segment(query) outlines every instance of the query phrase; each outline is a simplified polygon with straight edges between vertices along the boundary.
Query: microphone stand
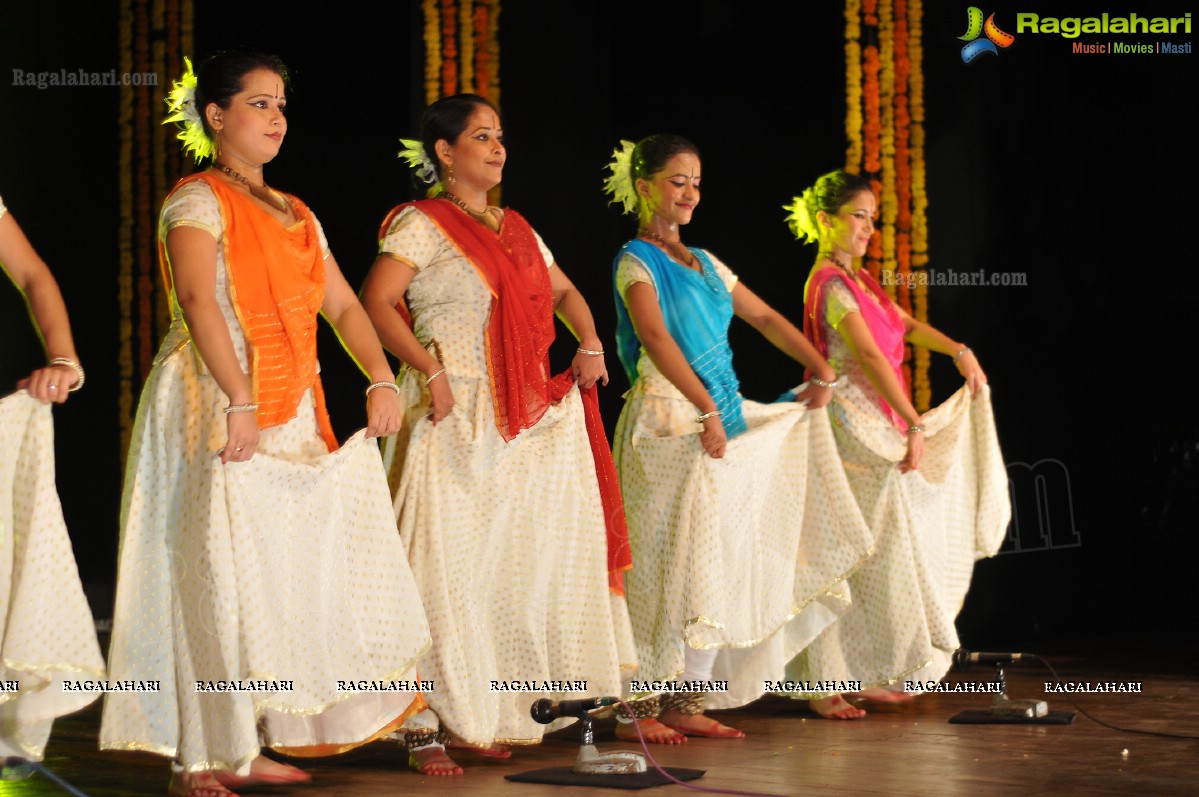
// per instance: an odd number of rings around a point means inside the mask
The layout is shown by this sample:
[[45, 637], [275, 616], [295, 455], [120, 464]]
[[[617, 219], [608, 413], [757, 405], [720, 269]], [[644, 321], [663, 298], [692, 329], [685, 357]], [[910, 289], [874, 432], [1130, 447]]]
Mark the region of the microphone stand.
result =
[[617, 788], [638, 789], [699, 778], [705, 774], [704, 770], [677, 767], [661, 768], [655, 762], [653, 771], [649, 771], [648, 762], [653, 760], [652, 755], [630, 751], [617, 751], [601, 754], [596, 747], [592, 711], [607, 706], [622, 705], [619, 698], [602, 698], [562, 701], [555, 705], [550, 699], [540, 699], [531, 706], [530, 713], [536, 722], [548, 725], [556, 720], [573, 717], [580, 722], [581, 744], [572, 767], [553, 767], [504, 776], [506, 780], [561, 785], [609, 786]]
[[995, 662], [995, 682], [999, 684], [999, 690], [992, 702], [989, 712], [991, 717], [1002, 718], [1018, 717], [1027, 718], [1039, 718], [1047, 716], [1049, 712], [1047, 701], [1031, 699], [1013, 700], [1006, 695], [1006, 684], [1002, 662]]
[[1047, 701], [1034, 699], [1027, 700], [1021, 699], [1013, 700], [1007, 696], [1004, 668], [1007, 663], [1021, 661], [1025, 658], [1040, 658], [1026, 654], [968, 654], [960, 649], [954, 656], [954, 663], [957, 669], [968, 669], [971, 665], [971, 656], [977, 656], [993, 664], [995, 668], [994, 683], [998, 688], [989, 708], [985, 710], [964, 710], [950, 718], [949, 722], [956, 724], [1071, 724], [1076, 712], [1049, 711]]
[[577, 773], [586, 774], [635, 774], [647, 772], [647, 763], [645, 757], [640, 753], [629, 751], [619, 751], [600, 754], [594, 743], [593, 721], [589, 714], [579, 717], [581, 729], [581, 745], [572, 770]]

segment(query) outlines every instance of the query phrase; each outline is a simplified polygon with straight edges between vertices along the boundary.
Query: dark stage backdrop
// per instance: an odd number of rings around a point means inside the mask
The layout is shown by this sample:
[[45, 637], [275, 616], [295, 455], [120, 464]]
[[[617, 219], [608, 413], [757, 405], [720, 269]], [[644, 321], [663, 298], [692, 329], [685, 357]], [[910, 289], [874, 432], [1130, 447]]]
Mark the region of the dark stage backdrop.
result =
[[[1063, 17], [1093, 14], [1091, 4], [1054, 1], [983, 10], [1017, 38], [1012, 47], [965, 65], [960, 56], [967, 4], [926, 2], [924, 32], [931, 271], [974, 272], [1027, 282], [1022, 286], [930, 287], [931, 322], [975, 348], [992, 382], [1000, 437], [1014, 486], [1018, 525], [1002, 555], [980, 563], [960, 624], [965, 645], [984, 648], [1140, 626], [1168, 629], [1182, 617], [1199, 481], [1199, 423], [1182, 387], [1195, 360], [1191, 297], [1196, 168], [1189, 122], [1196, 102], [1196, 54], [1077, 54], [1061, 35], [1016, 31], [1016, 12]], [[815, 253], [789, 238], [780, 206], [820, 174], [844, 163], [844, 23], [840, 3], [774, 4], [724, 1], [536, 3], [505, 4], [500, 23], [503, 118], [510, 147], [503, 200], [529, 217], [588, 300], [612, 349], [611, 257], [634, 230], [600, 192], [606, 162], [619, 140], [667, 130], [692, 138], [703, 153], [704, 200], [684, 239], [712, 250], [768, 301], [799, 322], [803, 281]], [[108, 617], [116, 553], [121, 461], [116, 417], [117, 275], [116, 88], [29, 88], [10, 85], [12, 70], [113, 69], [119, 49], [115, 8], [81, 3], [77, 9], [9, 3], [0, 30], [0, 192], [62, 282], [90, 381], [57, 415], [60, 492], [98, 617]], [[342, 268], [357, 286], [373, 259], [376, 228], [390, 206], [417, 195], [395, 154], [399, 135], [414, 136], [422, 102], [419, 3], [393, 3], [366, 14], [326, 6], [321, 15], [281, 13], [277, 4], [197, 3], [196, 55], [239, 43], [276, 51], [293, 67], [289, 136], [269, 181], [304, 198], [322, 219]], [[731, 335], [746, 396], [766, 401], [801, 380], [800, 371], [742, 324]], [[362, 379], [325, 333], [322, 362], [336, 428], [344, 438], [362, 422]], [[0, 305], [5, 358], [31, 344], [12, 303]], [[1113, 2], [1104, 7], [1110, 15], [1182, 16], [1186, 4]], [[610, 356], [611, 382], [602, 399], [610, 431], [628, 383]], [[1193, 42], [1194, 34], [1084, 35], [1078, 41]], [[959, 385], [947, 358], [937, 358], [932, 374], [935, 402]], [[572, 346], [560, 340], [554, 366], [566, 368]]]

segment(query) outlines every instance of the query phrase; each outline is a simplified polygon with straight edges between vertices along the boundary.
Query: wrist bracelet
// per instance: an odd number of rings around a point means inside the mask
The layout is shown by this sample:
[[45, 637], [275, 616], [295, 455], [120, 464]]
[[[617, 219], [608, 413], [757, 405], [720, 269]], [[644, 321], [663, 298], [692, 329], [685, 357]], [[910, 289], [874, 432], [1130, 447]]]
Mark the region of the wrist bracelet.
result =
[[718, 410], [714, 410], [700, 415], [695, 419], [697, 423], [701, 424], [708, 419], [712, 417], [717, 417], [721, 416], [721, 412]]
[[368, 386], [365, 391], [365, 395], [369, 396], [372, 391], [379, 388], [389, 388], [397, 395], [399, 394], [400, 390], [397, 384], [392, 380], [388, 381], [383, 381], [375, 382]]
[[815, 385], [824, 388], [835, 388], [838, 378], [836, 377], [831, 381], [827, 381], [814, 376], [808, 381]]
[[906, 434], [910, 436], [911, 435], [917, 433], [923, 433], [925, 430], [925, 426], [922, 424], [917, 424], [908, 427]]
[[224, 408], [224, 413], [228, 415], [228, 414], [248, 412], [256, 412], [259, 405], [256, 403], [248, 403], [235, 405], [231, 404]]
[[602, 349], [598, 350], [584, 349], [586, 348], [579, 347], [577, 349], [577, 353], [586, 355], [597, 356], [601, 356], [605, 353]]
[[86, 376], [84, 370], [79, 362], [73, 359], [65, 357], [55, 357], [49, 361], [49, 366], [65, 366], [74, 370], [78, 377], [76, 383], [67, 391], [72, 393], [81, 389], [84, 385]]
[[425, 386], [428, 386], [433, 380], [446, 374], [446, 370], [444, 367], [442, 368], [426, 378]]
[[967, 353], [972, 353], [972, 349], [968, 347], [963, 347], [953, 358], [955, 363], [964, 355]]

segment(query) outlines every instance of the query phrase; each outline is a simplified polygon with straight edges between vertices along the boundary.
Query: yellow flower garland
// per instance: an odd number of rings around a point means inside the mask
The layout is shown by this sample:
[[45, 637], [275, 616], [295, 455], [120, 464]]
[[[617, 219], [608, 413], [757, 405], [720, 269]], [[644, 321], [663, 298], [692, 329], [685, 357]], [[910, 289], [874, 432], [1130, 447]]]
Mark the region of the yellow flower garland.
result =
[[441, 96], [440, 87], [441, 59], [441, 21], [439, 9], [439, 4], [437, 0], [424, 0], [423, 7], [425, 58], [425, 98], [426, 104], [432, 103]]
[[860, 0], [847, 0], [845, 16], [846, 20], [846, 98], [847, 105], [846, 130], [848, 143], [846, 157], [847, 171], [858, 173], [863, 156], [862, 128], [863, 124], [862, 105], [862, 76], [860, 40]]

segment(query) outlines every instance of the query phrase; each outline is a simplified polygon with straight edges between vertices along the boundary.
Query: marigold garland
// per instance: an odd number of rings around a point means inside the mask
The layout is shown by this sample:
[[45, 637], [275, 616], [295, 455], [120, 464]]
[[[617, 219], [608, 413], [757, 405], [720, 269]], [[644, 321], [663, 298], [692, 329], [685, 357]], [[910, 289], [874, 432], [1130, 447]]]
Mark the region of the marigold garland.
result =
[[[882, 278], [898, 304], [918, 319], [928, 321], [927, 285], [910, 276], [928, 263], [927, 213], [921, 28], [923, 11], [921, 0], [845, 0], [846, 114], [846, 171], [869, 176], [879, 199], [880, 233], [872, 238], [863, 265]], [[922, 411], [930, 407], [931, 393], [928, 376], [929, 354], [925, 349], [908, 350], [904, 368], [910, 376], [915, 404]]]
[[[499, 110], [500, 105], [499, 56], [499, 30], [500, 0], [423, 0], [425, 64], [425, 103], [430, 104], [443, 97], [462, 92], [475, 93], [487, 99]], [[489, 203], [501, 204], [501, 190], [498, 186], [489, 193]]]
[[499, 108], [499, 45], [498, 38], [499, 0], [422, 0], [423, 40], [425, 52], [425, 100], [427, 105], [442, 97], [462, 92], [477, 93]]
[[171, 187], [186, 170], [189, 161], [181, 153], [172, 128], [160, 125], [164, 98], [170, 76], [179, 74], [185, 53], [193, 52], [194, 22], [193, 0], [120, 0], [118, 11], [119, 68], [122, 72], [154, 74], [163, 78], [160, 86], [122, 86], [119, 91], [118, 118], [120, 137], [117, 160], [119, 205], [117, 298], [119, 303], [118, 404], [122, 460], [125, 456], [134, 421], [138, 394], [152, 364], [154, 349], [169, 324], [168, 300], [158, 277], [156, 237], [158, 206]]
[[458, 91], [467, 92], [473, 92], [474, 80], [474, 52], [475, 46], [473, 0], [459, 0], [458, 16], [459, 26], [459, 39], [461, 54], [459, 61], [459, 76], [460, 86]]
[[846, 101], [847, 105], [846, 126], [847, 141], [846, 164], [849, 171], [856, 173], [863, 158], [862, 76], [860, 38], [860, 0], [847, 0], [845, 13], [846, 23]]
[[489, 57], [487, 36], [488, 24], [488, 10], [486, 5], [479, 4], [474, 6], [472, 13], [472, 68], [473, 78], [476, 85], [486, 86], [490, 83], [489, 70]]
[[441, 96], [449, 96], [457, 93], [459, 65], [458, 61], [459, 51], [456, 35], [457, 31], [457, 6], [455, 0], [441, 0], [441, 39], [440, 43], [442, 59], [441, 80]]
[[424, 0], [423, 7], [423, 16], [424, 24], [423, 35], [425, 54], [425, 99], [427, 105], [440, 97], [441, 51], [441, 26], [438, 0]]
[[906, 298], [893, 278], [896, 272], [895, 249], [897, 202], [895, 187], [895, 80], [892, 11], [892, 3], [884, 2], [878, 6], [878, 31], [880, 70], [879, 75], [880, 117], [879, 150], [880, 154], [881, 200], [880, 204], [882, 257], [878, 269], [879, 276], [888, 275], [888, 294], [902, 303]]

